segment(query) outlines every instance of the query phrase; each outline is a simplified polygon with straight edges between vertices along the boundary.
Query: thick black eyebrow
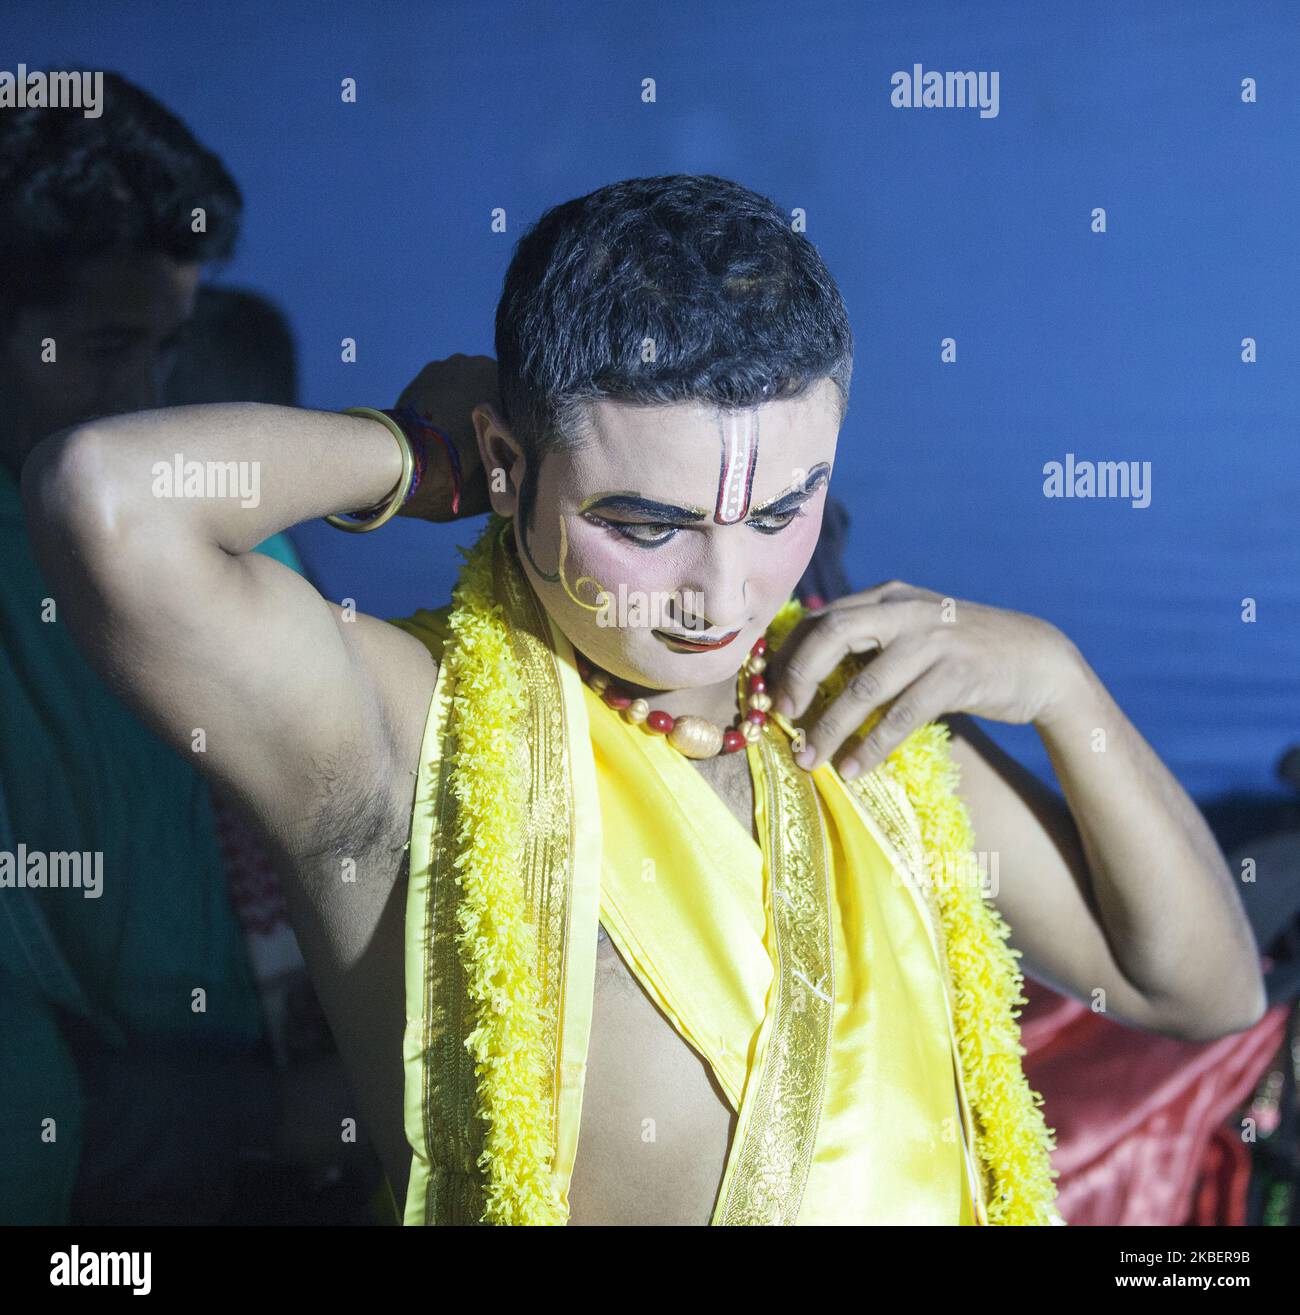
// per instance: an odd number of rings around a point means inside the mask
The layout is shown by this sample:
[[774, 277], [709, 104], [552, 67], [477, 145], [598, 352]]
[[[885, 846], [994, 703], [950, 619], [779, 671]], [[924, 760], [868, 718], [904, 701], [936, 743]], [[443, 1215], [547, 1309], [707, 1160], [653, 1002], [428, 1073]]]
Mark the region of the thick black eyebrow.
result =
[[804, 482], [760, 507], [752, 509], [750, 514], [754, 516], [767, 515], [778, 515], [794, 509], [810, 498], [829, 476], [830, 468], [829, 463], [819, 463], [809, 474]]
[[705, 519], [708, 514], [707, 510], [682, 507], [650, 500], [631, 493], [618, 493], [596, 498], [593, 502], [586, 504], [579, 509], [580, 514], [599, 509], [608, 509], [641, 515], [648, 520], [662, 522], [694, 522]]

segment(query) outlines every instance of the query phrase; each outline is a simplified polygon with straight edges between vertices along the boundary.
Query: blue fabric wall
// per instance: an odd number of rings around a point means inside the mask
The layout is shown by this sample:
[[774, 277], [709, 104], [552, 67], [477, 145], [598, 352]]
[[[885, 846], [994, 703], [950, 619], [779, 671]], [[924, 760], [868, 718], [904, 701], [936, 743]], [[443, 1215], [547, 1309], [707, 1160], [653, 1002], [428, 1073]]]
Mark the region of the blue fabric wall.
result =
[[[939, 3], [402, 3], [45, 3], [5, 15], [7, 69], [52, 59], [124, 72], [173, 106], [230, 165], [249, 201], [243, 248], [222, 279], [262, 289], [286, 307], [300, 340], [305, 405], [388, 404], [426, 359], [491, 350], [494, 307], [513, 241], [546, 206], [622, 177], [691, 170], [729, 175], [808, 215], [808, 230], [845, 291], [859, 345], [854, 392], [833, 485], [852, 511], [849, 574], [858, 589], [895, 576], [953, 595], [1044, 615], [1072, 636], [1134, 721], [1194, 794], [1272, 786], [1272, 762], [1300, 733], [1300, 470], [1296, 228], [1300, 11], [1292, 2], [1103, 4]], [[366, 540], [311, 526], [298, 539], [329, 593], [382, 616], [442, 603], [477, 524], [433, 529], [399, 523]], [[1044, 498], [1042, 465], [1070, 451], [1080, 459], [1151, 462], [1152, 504]], [[1000, 113], [892, 108], [890, 75], [919, 62], [927, 69], [999, 71]], [[988, 728], [1036, 771], [1048, 766], [1033, 729]], [[340, 364], [341, 338], [358, 339], [358, 362]], [[358, 104], [340, 102], [341, 78], [358, 80]], [[957, 339], [957, 363], [940, 363], [940, 339]], [[1240, 361], [1242, 338], [1258, 340], [1258, 364]], [[505, 207], [509, 233], [490, 232], [493, 208]], [[1108, 232], [1090, 232], [1092, 208], [1106, 208]], [[1258, 104], [1240, 100], [1245, 77], [1258, 80]], [[1242, 623], [1242, 599], [1257, 599], [1258, 621]], [[656, 103], [641, 101], [644, 77], [657, 80]]]

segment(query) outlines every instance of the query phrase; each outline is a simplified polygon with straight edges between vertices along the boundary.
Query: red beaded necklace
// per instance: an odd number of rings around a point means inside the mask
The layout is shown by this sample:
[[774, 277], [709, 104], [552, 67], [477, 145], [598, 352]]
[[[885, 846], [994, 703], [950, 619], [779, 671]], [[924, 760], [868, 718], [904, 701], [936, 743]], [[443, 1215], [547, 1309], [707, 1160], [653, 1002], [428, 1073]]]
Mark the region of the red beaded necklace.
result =
[[746, 676], [746, 687], [741, 699], [741, 709], [731, 727], [724, 729], [709, 719], [691, 714], [674, 717], [662, 710], [652, 710], [645, 699], [634, 696], [604, 671], [596, 667], [580, 652], [575, 653], [579, 673], [584, 682], [599, 694], [607, 706], [622, 713], [629, 723], [641, 725], [650, 733], [661, 734], [685, 756], [695, 759], [709, 758], [722, 753], [734, 753], [760, 738], [771, 704], [764, 677], [766, 640], [761, 636], [755, 642], [741, 669]]

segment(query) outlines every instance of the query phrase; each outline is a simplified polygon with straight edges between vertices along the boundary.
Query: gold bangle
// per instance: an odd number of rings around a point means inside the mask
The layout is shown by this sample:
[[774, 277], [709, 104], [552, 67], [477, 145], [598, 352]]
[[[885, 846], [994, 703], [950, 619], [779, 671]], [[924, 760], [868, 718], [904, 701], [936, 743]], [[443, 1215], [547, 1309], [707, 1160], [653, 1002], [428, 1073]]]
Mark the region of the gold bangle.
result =
[[371, 519], [360, 521], [352, 520], [340, 515], [328, 515], [323, 518], [331, 526], [352, 533], [369, 532], [383, 525], [396, 514], [403, 504], [411, 484], [415, 469], [414, 457], [409, 440], [399, 424], [381, 411], [374, 408], [361, 406], [346, 409], [340, 413], [373, 419], [385, 425], [398, 441], [402, 456], [402, 473], [397, 485], [381, 511]]

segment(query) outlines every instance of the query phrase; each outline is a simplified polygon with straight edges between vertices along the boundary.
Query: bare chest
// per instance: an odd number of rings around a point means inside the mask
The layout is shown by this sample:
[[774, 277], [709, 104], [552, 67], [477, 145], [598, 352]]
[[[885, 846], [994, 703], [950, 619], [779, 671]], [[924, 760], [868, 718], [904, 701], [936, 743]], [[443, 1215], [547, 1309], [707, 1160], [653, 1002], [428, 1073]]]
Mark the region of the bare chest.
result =
[[[601, 926], [598, 935], [592, 1021], [577, 1152], [570, 1187], [570, 1222], [574, 1225], [707, 1225], [712, 1217], [737, 1120], [709, 1065], [662, 1014]], [[337, 980], [342, 975], [314, 968], [330, 1016], [399, 1202], [404, 1200], [409, 1153], [401, 1124], [402, 1070], [390, 1057], [400, 1053], [400, 1032], [390, 1035], [373, 1026], [376, 1002], [382, 995], [388, 1003], [379, 1013], [401, 1023], [402, 881], [381, 886], [395, 893], [366, 917], [347, 917], [344, 928], [367, 929], [373, 950], [358, 960], [372, 965], [377, 976], [361, 1010]], [[744, 753], [693, 764], [745, 829], [754, 836], [752, 785]], [[376, 849], [386, 853], [400, 844], [399, 828], [385, 827], [375, 817]], [[406, 814], [410, 800], [398, 796], [394, 813]], [[298, 926], [312, 926], [313, 917], [297, 917]], [[345, 890], [367, 890], [372, 883], [362, 882]], [[386, 948], [378, 959], [376, 943]]]
[[706, 1226], [713, 1214], [736, 1120], [707, 1062], [684, 1040], [647, 994], [602, 929], [597, 954], [592, 1022], [578, 1144], [569, 1193], [571, 1225]]
[[[570, 1224], [707, 1225], [713, 1213], [737, 1121], [710, 1067], [658, 1009], [601, 926], [599, 930], [592, 1025], [578, 1148], [570, 1188]], [[752, 785], [744, 753], [694, 763], [748, 833], [754, 834]]]
[[719, 756], [709, 759], [692, 761], [692, 765], [707, 782], [732, 813], [745, 831], [757, 841], [758, 837], [754, 822], [754, 802], [753, 785], [745, 751]]

